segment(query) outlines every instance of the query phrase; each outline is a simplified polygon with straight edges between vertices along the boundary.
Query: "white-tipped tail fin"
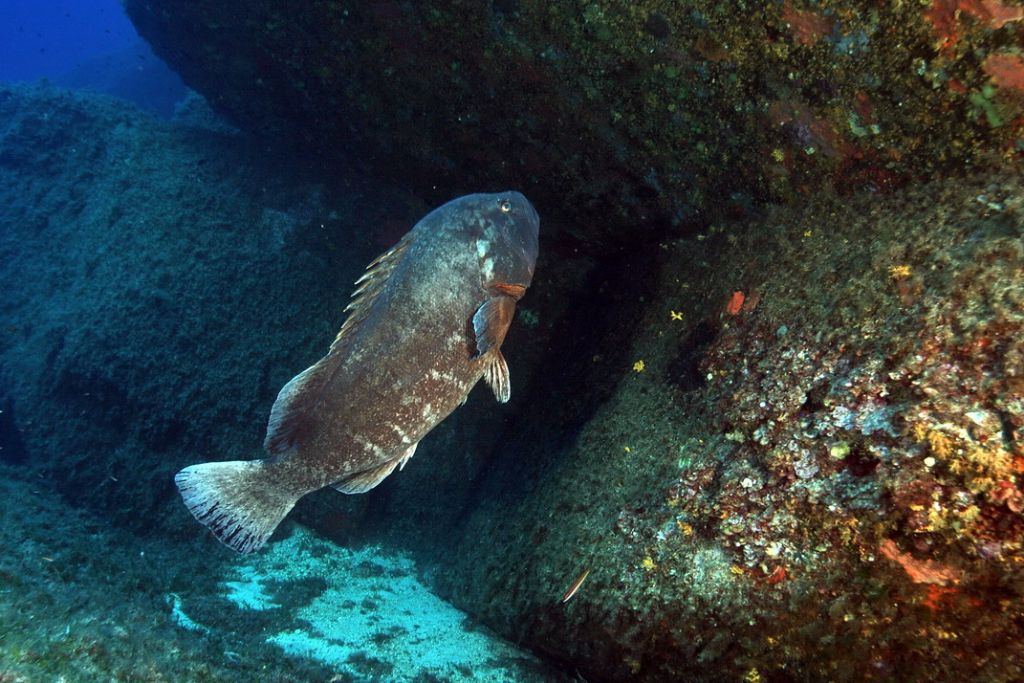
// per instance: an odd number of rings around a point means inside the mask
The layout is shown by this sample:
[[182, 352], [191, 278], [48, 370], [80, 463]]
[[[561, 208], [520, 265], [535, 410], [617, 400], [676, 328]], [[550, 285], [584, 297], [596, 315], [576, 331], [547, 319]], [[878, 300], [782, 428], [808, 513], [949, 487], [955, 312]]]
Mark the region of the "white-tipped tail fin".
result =
[[299, 496], [275, 486], [263, 463], [257, 460], [203, 463], [187, 467], [176, 474], [175, 481], [186, 506], [196, 519], [209, 528], [222, 543], [243, 554], [255, 552], [262, 547], [278, 525], [293, 507]]

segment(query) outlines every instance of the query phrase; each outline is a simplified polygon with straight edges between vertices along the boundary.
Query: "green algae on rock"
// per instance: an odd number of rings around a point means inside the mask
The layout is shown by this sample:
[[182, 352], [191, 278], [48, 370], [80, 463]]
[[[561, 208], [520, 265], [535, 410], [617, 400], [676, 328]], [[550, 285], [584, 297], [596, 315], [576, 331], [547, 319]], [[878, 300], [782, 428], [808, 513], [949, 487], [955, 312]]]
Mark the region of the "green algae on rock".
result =
[[[896, 191], [903, 178], [1014, 149], [1016, 19], [979, 18], [953, 1], [877, 10], [880, 24], [926, 51], [925, 78], [936, 63], [957, 73], [920, 100], [973, 107], [928, 114], [915, 101], [898, 108], [900, 85], [865, 84], [884, 109], [829, 110], [831, 75], [774, 108], [777, 130], [750, 138], [780, 169], [779, 192], [803, 199], [744, 220], [715, 220], [690, 238], [632, 239], [658, 222], [639, 223], [613, 240], [636, 249], [580, 254], [573, 242], [553, 239], [527, 303], [538, 323], [511, 344], [520, 383], [503, 428], [493, 429], [490, 402], [473, 399], [437, 431], [431, 471], [410, 466], [356, 509], [328, 491], [299, 515], [323, 536], [349, 541], [356, 530], [409, 548], [445, 597], [492, 628], [596, 680], [931, 680], [938, 669], [960, 680], [1022, 680], [1022, 452], [1022, 179], [1019, 170], [980, 172]], [[367, 245], [418, 211], [388, 195], [375, 215], [390, 217], [352, 240], [349, 227], [376, 225], [354, 206], [372, 192], [343, 182], [324, 193], [303, 173], [286, 179], [264, 150], [226, 131], [160, 125], [103, 100], [46, 89], [0, 90], [0, 213], [6, 334], [0, 340], [3, 397], [13, 402], [25, 474], [49, 474], [64, 494], [130, 529], [188, 528], [171, 497], [170, 473], [197, 450], [227, 453], [257, 445], [273, 393], [336, 326], [344, 301], [332, 298], [384, 244]], [[844, 15], [839, 4], [783, 5], [775, 39], [798, 56], [839, 49], [857, 59], [887, 59], [847, 26], [874, 19]], [[856, 145], [906, 144], [917, 115], [937, 120], [913, 150], [839, 174], [846, 196], [809, 192], [846, 153], [834, 122], [843, 121]], [[726, 88], [728, 58], [766, 59], [736, 28], [700, 42], [710, 90]], [[598, 239], [611, 220], [590, 231], [585, 217], [597, 208], [543, 157], [534, 171], [579, 210], [576, 232]], [[213, 624], [220, 602], [150, 595], [166, 612]], [[618, 20], [597, 4], [582, 8], [579, 30], [614, 45]], [[644, 36], [670, 41], [677, 26], [667, 6], [643, 22]], [[36, 645], [7, 639], [29, 673], [49, 673]], [[656, 191], [631, 204], [629, 187], [608, 199], [628, 211], [661, 211]], [[377, 3], [378, 20], [402, 29], [406, 4]], [[89, 672], [106, 650], [72, 637]], [[19, 557], [9, 557], [0, 580], [21, 591]], [[501, 2], [502, 21], [528, 15], [531, 4]], [[588, 580], [565, 606], [558, 599], [586, 567]], [[717, 152], [738, 141], [713, 137], [693, 143]], [[288, 588], [296, 603], [318, 589], [316, 581]], [[54, 557], [63, 576], [85, 550]], [[387, 669], [366, 657], [352, 664], [365, 673]], [[753, 176], [738, 148], [736, 181]], [[119, 590], [147, 585], [134, 569]], [[891, 25], [888, 12], [905, 12], [907, 26]], [[705, 12], [724, 21], [737, 10], [722, 8]], [[679, 80], [685, 70], [669, 64], [665, 80]], [[710, 183], [697, 172], [679, 188]], [[51, 565], [33, 545], [24, 557]], [[52, 640], [42, 651], [64, 657]], [[732, 194], [736, 209], [755, 206]]]
[[[776, 207], [752, 224], [723, 224], [695, 238], [664, 243], [659, 283], [630, 336], [629, 356], [615, 369], [618, 387], [580, 430], [557, 463], [524, 491], [515, 481], [525, 462], [541, 463], [559, 425], [536, 426], [531, 441], [504, 449], [452, 556], [460, 559], [437, 581], [444, 594], [497, 627], [601, 680], [929, 680], [936, 668], [957, 679], [1015, 681], [1022, 676], [1019, 606], [1024, 584], [1024, 456], [1020, 436], [1024, 418], [1024, 278], [1024, 176], [1017, 171], [928, 184], [888, 195], [820, 196], [800, 210]], [[562, 590], [584, 565], [592, 568], [585, 585], [563, 609], [557, 602]], [[509, 539], [480, 552], [481, 538]], [[514, 500], [515, 516], [502, 511]], [[644, 371], [629, 368], [639, 358]]]
[[[198, 117], [181, 123], [162, 122], [109, 98], [49, 88], [3, 86], [0, 90], [0, 248], [4, 261], [0, 281], [4, 293], [5, 334], [0, 339], [0, 361], [6, 393], [14, 407], [27, 465], [49, 473], [60, 489], [86, 507], [106, 510], [115, 520], [135, 528], [160, 526], [179, 449], [249, 455], [249, 446], [231, 435], [260, 432], [277, 388], [287, 380], [288, 370], [313, 357], [319, 341], [332, 335], [350, 277], [378, 248], [349, 241], [340, 249], [335, 230], [359, 211], [349, 199], [327, 202], [323, 186], [298, 171], [288, 179], [279, 174], [290, 163], [228, 130], [198, 126]], [[365, 191], [336, 177], [336, 196], [352, 199]], [[212, 390], [222, 384], [237, 387], [229, 393]], [[298, 311], [299, 291], [309, 307]]]

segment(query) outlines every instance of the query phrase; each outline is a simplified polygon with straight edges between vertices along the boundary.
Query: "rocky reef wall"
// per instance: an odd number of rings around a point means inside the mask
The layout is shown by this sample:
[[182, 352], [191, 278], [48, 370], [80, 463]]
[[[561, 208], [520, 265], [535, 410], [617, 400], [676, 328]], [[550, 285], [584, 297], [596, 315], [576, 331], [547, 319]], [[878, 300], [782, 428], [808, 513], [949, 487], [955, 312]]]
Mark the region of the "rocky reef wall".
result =
[[707, 1], [543, 2], [539, 0], [303, 2], [299, 7], [257, 0], [227, 5], [206, 0], [127, 0], [127, 11], [158, 54], [220, 111], [245, 127], [325, 155], [354, 150], [379, 171], [396, 174], [433, 202], [484, 187], [516, 186], [540, 203], [543, 216], [564, 218], [564, 229], [596, 245], [686, 231], [724, 216], [742, 214], [762, 199], [789, 200], [830, 185], [844, 191], [891, 188], [942, 171], [959, 170], [993, 158], [1020, 158], [1024, 106], [1023, 9], [1005, 0], [888, 3], [847, 0], [726, 3]]
[[[753, 224], [719, 226], [692, 239], [667, 242], [657, 249], [657, 284], [628, 304], [642, 314], [617, 325], [626, 353], [610, 358], [585, 353], [564, 370], [565, 357], [547, 356], [514, 438], [499, 446], [475, 507], [455, 534], [450, 567], [436, 579], [440, 590], [497, 628], [577, 667], [588, 680], [929, 680], [937, 669], [957, 679], [1010, 681], [1020, 679], [1021, 554], [1024, 550], [1022, 327], [1024, 323], [1024, 177], [1016, 170], [963, 180], [934, 182], [886, 196], [819, 197], [799, 209], [773, 208]], [[562, 374], [593, 365], [615, 386], [595, 405], [585, 393], [562, 392]], [[563, 591], [586, 569], [587, 580], [568, 604], [558, 603]], [[576, 405], [589, 416], [582, 426], [565, 419]]]
[[[1022, 179], [1020, 173], [1019, 8], [997, 2], [857, 7], [842, 3], [766, 5], [764, 21], [738, 21], [734, 6], [667, 3], [569, 7], [529, 3], [307, 3], [284, 17], [273, 3], [247, 2], [247, 13], [204, 2], [130, 2], [128, 9], [161, 56], [258, 140], [202, 117], [163, 124], [104, 99], [41, 88], [0, 88], [0, 280], [5, 328], [0, 343], [1, 457], [54, 479], [64, 495], [130, 530], [193, 536], [203, 533], [176, 501], [170, 475], [197, 460], [256, 456], [271, 402], [282, 384], [319, 357], [340, 324], [352, 279], [433, 204], [461, 192], [515, 186], [537, 200], [542, 217], [541, 261], [506, 345], [514, 400], [502, 408], [483, 390], [425, 440], [410, 465], [366, 496], [312, 495], [295, 516], [330, 539], [385, 538], [416, 552], [438, 591], [500, 632], [595, 680], [930, 680], [939, 669], [958, 679], [1020, 681], [1024, 454]], [[362, 174], [338, 172], [345, 158], [361, 168], [391, 169], [401, 159], [408, 184], [397, 190]], [[569, 583], [590, 571], [570, 602], [559, 602]]]
[[[257, 454], [269, 406], [281, 385], [319, 355], [339, 324], [351, 278], [378, 249], [371, 243], [339, 239], [338, 225], [367, 224], [381, 202], [365, 189], [339, 181], [328, 198], [315, 176], [267, 147], [254, 145], [198, 107], [184, 107], [177, 123], [161, 122], [116, 100], [44, 87], [0, 88], [0, 253], [4, 327], [0, 349], [5, 417], [2, 458], [44, 471], [71, 498], [136, 529], [187, 524], [187, 516], [168, 515], [173, 473], [185, 461]], [[402, 213], [393, 195], [387, 213]]]

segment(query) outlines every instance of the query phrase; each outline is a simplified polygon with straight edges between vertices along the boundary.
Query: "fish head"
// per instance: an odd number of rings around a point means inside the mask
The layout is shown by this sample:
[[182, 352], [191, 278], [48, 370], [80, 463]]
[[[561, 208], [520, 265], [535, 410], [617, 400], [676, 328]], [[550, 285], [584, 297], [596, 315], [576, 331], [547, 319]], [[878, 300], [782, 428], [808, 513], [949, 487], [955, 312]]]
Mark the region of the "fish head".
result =
[[508, 191], [499, 193], [470, 195], [465, 198], [473, 207], [476, 248], [481, 270], [481, 278], [484, 288], [512, 296], [518, 300], [532, 281], [538, 250], [539, 216], [530, 202], [520, 192]]

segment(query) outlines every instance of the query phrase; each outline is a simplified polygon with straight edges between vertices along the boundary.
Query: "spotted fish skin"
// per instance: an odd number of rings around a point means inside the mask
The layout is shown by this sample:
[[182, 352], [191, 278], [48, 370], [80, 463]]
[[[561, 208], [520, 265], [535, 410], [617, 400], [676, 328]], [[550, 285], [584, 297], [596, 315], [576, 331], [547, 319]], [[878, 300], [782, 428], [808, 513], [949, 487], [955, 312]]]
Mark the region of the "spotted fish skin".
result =
[[483, 376], [501, 402], [509, 400], [509, 374], [500, 349], [518, 301], [531, 283], [538, 250], [539, 217], [523, 194], [511, 192], [462, 196], [438, 208], [420, 220], [394, 248], [377, 259], [358, 282], [348, 317], [326, 356], [284, 386], [272, 410], [264, 447], [269, 457], [262, 460], [207, 463], [184, 468], [175, 478], [187, 508], [224, 543], [243, 553], [258, 550], [301, 495], [330, 485], [346, 493], [364, 493], [409, 460], [420, 440], [465, 400], [469, 392]]

